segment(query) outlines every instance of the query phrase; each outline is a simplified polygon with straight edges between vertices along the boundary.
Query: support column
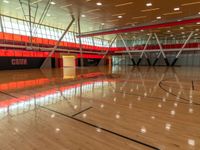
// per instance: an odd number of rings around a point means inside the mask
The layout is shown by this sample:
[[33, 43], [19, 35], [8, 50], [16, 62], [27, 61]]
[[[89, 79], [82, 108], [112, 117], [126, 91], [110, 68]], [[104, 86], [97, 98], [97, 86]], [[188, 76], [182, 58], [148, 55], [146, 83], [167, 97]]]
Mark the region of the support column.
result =
[[45, 68], [51, 68], [51, 58], [53, 54], [56, 50], [62, 40], [66, 34], [69, 30], [73, 23], [75, 19], [74, 20], [74, 16], [72, 16], [72, 19], [70, 23], [60, 38], [57, 42], [53, 49], [52, 50], [49, 54], [48, 56], [43, 63], [40, 68], [42, 69]]
[[3, 24], [2, 17], [0, 14], [0, 27], [2, 32], [4, 32]]
[[194, 33], [193, 31], [192, 31], [186, 40], [184, 44], [180, 50], [177, 54], [171, 65], [172, 66], [174, 66], [176, 63], [183, 50], [187, 44], [188, 42], [191, 38]]
[[[154, 33], [155, 36], [160, 49], [160, 55], [159, 53], [156, 59], [153, 64], [156, 65], [157, 62], [161, 54], [163, 55], [166, 65], [169, 66], [169, 63], [167, 58], [164, 52], [161, 44], [156, 33]], [[159, 56], [159, 57], [158, 58], [158, 56]]]
[[150, 34], [148, 39], [143, 50], [137, 63], [138, 67], [142, 59], [143, 55], [145, 55], [145, 57], [150, 67], [151, 65], [151, 64], [150, 60], [145, 52], [145, 51], [147, 48], [149, 42], [152, 36], [152, 34]]
[[[79, 42], [80, 52], [80, 57], [81, 65], [81, 69], [84, 65], [83, 58], [82, 47], [82, 43], [80, 35], [78, 38], [79, 38]], [[80, 22], [80, 15], [78, 18], [78, 34], [81, 35], [81, 31]]]
[[28, 4], [29, 16], [29, 26], [30, 38], [31, 48], [32, 46], [32, 36], [33, 38], [32, 31], [32, 14], [31, 10], [32, 12], [31, 7], [30, 0], [28, 0]]
[[126, 44], [122, 36], [123, 35], [119, 35], [119, 36], [121, 39], [126, 49], [126, 51], [127, 51], [130, 58], [134, 66], [135, 64], [136, 66], [136, 63], [134, 59], [129, 51], [129, 49]]

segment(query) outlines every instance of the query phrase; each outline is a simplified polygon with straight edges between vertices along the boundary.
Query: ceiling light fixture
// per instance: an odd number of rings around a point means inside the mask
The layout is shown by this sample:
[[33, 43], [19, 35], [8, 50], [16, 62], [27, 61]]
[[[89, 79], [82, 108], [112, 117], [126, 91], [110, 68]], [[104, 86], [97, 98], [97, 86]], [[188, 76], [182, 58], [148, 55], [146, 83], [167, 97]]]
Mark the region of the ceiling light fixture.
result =
[[151, 9], [146, 9], [140, 11], [142, 12], [147, 12], [159, 10], [161, 8], [153, 8]]
[[147, 8], [148, 7], [152, 6], [152, 3], [146, 3]]
[[9, 1], [7, 0], [3, 0], [4, 3], [9, 3]]
[[126, 14], [127, 13], [122, 13], [118, 14], [114, 14], [111, 16], [122, 16]]
[[113, 20], [109, 20], [106, 22], [115, 22], [119, 21], [119, 19], [115, 19]]
[[123, 18], [123, 16], [118, 16], [118, 18]]
[[155, 18], [158, 19], [158, 20], [162, 18], [163, 17], [159, 16]]
[[98, 6], [102, 6], [102, 3], [101, 2], [97, 2], [96, 5]]
[[43, 0], [37, 0], [31, 3], [32, 4], [36, 4], [42, 1]]
[[181, 8], [178, 7], [174, 8], [174, 11], [179, 11], [180, 9]]
[[136, 17], [131, 18], [133, 19], [140, 19], [148, 17], [146, 16], [140, 16]]
[[72, 4], [68, 4], [68, 5], [61, 6], [60, 8], [66, 8], [72, 6]]
[[87, 16], [83, 14], [80, 16], [83, 17], [83, 18]]
[[50, 3], [51, 5], [55, 5], [56, 3], [52, 1]]
[[[168, 15], [172, 15], [181, 14], [182, 12], [183, 11], [179, 11], [175, 12], [168, 13], [162, 14], [166, 16]], [[176, 21], [180, 21], [182, 20], [178, 20]]]
[[92, 9], [85, 12], [86, 13], [92, 13], [93, 12], [100, 11], [100, 9]]
[[191, 5], [200, 4], [200, 2], [193, 2], [189, 3], [181, 4], [181, 6], [187, 6]]
[[128, 3], [124, 3], [115, 5], [115, 7], [120, 7], [133, 4], [133, 2], [126, 2]]

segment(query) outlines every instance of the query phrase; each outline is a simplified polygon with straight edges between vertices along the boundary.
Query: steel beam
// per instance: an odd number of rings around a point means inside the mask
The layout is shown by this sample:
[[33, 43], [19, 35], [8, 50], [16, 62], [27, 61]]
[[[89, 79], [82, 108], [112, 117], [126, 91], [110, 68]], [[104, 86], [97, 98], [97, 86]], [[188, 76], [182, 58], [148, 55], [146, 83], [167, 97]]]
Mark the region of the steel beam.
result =
[[[6, 44], [0, 44], [0, 47], [7, 48], [12, 48], [16, 49], [14, 48], [25, 49], [30, 49], [30, 48], [24, 45], [20, 45]], [[67, 48], [64, 49], [63, 47], [63, 49], [59, 48], [57, 48], [56, 51], [63, 52], [74, 53], [78, 53], [81, 51], [77, 50], [70, 50]], [[39, 47], [33, 46], [32, 49], [32, 50], [41, 51], [50, 51], [51, 53], [52, 49], [53, 48], [49, 48]], [[83, 52], [83, 53], [90, 54], [104, 55], [106, 53], [98, 52], [84, 51]]]
[[99, 63], [97, 64], [100, 65], [101, 64], [103, 59], [105, 58], [109, 51], [116, 39], [117, 39], [118, 35], [116, 35], [111, 41], [107, 50], [104, 55], [101, 59]]
[[129, 51], [129, 49], [126, 44], [122, 36], [123, 35], [119, 35], [119, 36], [121, 39], [125, 47], [127, 52], [128, 52], [128, 54], [134, 66], [135, 64], [136, 66], [136, 63], [133, 57]]
[[103, 35], [116, 34], [120, 34], [130, 32], [138, 31], [143, 30], [147, 30], [160, 28], [171, 27], [183, 25], [195, 23], [200, 22], [200, 18], [195, 15], [196, 16], [191, 16], [186, 19], [182, 19], [181, 21], [177, 21], [177, 19], [175, 19], [168, 21], [162, 21], [158, 23], [145, 23], [138, 26], [130, 27], [132, 26], [126, 26], [122, 27], [117, 30], [114, 28], [107, 29], [96, 31], [90, 32], [86, 32], [79, 36], [84, 37], [96, 36]]
[[190, 40], [194, 33], [194, 31], [192, 31], [189, 35], [184, 44], [180, 50], [177, 54], [171, 65], [172, 66], [174, 66], [176, 63], [179, 57], [187, 44], [189, 40]]
[[48, 1], [42, 13], [42, 15], [41, 15], [38, 23], [34, 30], [34, 33], [37, 32], [38, 27], [41, 25], [46, 16], [46, 15], [48, 12], [51, 5], [50, 2], [53, 0], [48, 0]]
[[[177, 48], [171, 49], [173, 48], [169, 49], [163, 49], [164, 52], [179, 52], [180, 51], [180, 47], [179, 49]], [[200, 49], [200, 47], [195, 47], [197, 48], [184, 48], [183, 51], [199, 51]], [[150, 49], [148, 50], [144, 51], [146, 52], [150, 52], [148, 53], [156, 52], [160, 52], [160, 49]], [[131, 51], [131, 50], [128, 52], [133, 53], [141, 53], [141, 50], [137, 50]], [[127, 53], [127, 51], [117, 51], [114, 53], [118, 54]]]
[[[156, 33], [154, 33], [154, 35], [156, 38], [156, 40], [159, 46], [160, 50], [160, 52], [163, 56], [165, 61], [166, 65], [169, 66], [169, 63], [167, 58], [164, 52], [161, 44]], [[157, 62], [160, 56], [160, 54], [158, 55], [159, 57], [157, 57], [153, 64], [154, 65], [156, 65]]]
[[[38, 10], [38, 4], [34, 4], [36, 5], [34, 7], [32, 2], [31, 4], [31, 0], [25, 0], [27, 1], [23, 0], [19, 0], [20, 5], [24, 16], [25, 20], [28, 21], [27, 23], [29, 27], [30, 38], [29, 41], [31, 45], [32, 48], [33, 29], [33, 25], [35, 25], [32, 23], [35, 23]], [[28, 10], [28, 15], [26, 15], [23, 5], [26, 5]], [[32, 16], [32, 9], [35, 8], [34, 16]]]
[[60, 38], [57, 42], [56, 44], [48, 56], [43, 63], [40, 68], [42, 69], [43, 68], [50, 68], [51, 66], [51, 64], [48, 64], [48, 66], [46, 65], [51, 58], [51, 57], [58, 47], [60, 43], [66, 34], [69, 30], [73, 23], [75, 19], [73, 15], [72, 18], [72, 20], [71, 21], [64, 32]]
[[150, 34], [144, 48], [137, 63], [138, 67], [142, 59], [143, 55], [145, 55], [145, 57], [150, 67], [151, 65], [151, 63], [146, 53], [145, 52], [145, 51], [147, 48], [149, 42], [152, 37], [152, 34]]

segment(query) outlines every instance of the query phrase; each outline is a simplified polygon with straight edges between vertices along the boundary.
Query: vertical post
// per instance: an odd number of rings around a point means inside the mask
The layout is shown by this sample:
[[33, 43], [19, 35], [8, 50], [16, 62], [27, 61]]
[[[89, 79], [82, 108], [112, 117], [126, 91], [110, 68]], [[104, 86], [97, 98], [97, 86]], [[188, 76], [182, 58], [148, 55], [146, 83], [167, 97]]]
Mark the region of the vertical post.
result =
[[75, 34], [76, 33], [72, 32], [73, 36], [74, 43], [77, 44]]
[[93, 38], [92, 36], [92, 41], [94, 47], [95, 45], [94, 36]]
[[82, 48], [82, 44], [81, 37], [80, 38], [81, 33], [80, 20], [80, 15], [78, 18], [78, 30], [79, 38], [78, 36], [79, 40], [80, 54], [80, 55], [81, 69], [84, 65], [83, 58]]
[[119, 35], [126, 49], [126, 51], [127, 51], [130, 58], [134, 66], [135, 65], [136, 65], [135, 61], [132, 56], [130, 52], [129, 53], [129, 49], [126, 44], [122, 36], [123, 35]]
[[32, 16], [31, 10], [31, 6], [30, 2], [31, 4], [30, 0], [28, 0], [28, 4], [29, 16], [29, 26], [30, 38], [30, 42], [32, 47], [32, 17], [31, 14]]
[[[159, 46], [161, 54], [163, 55], [166, 65], [169, 66], [169, 63], [167, 58], [164, 52], [161, 44], [156, 33], [154, 33], [154, 34], [156, 38], [156, 40]], [[155, 62], [157, 62], [159, 58], [158, 56], [155, 61], [154, 64], [155, 66], [156, 63]]]
[[2, 32], [4, 32], [3, 23], [1, 13], [0, 15], [0, 27]]
[[142, 59], [143, 55], [145, 55], [147, 61], [150, 67], [151, 65], [151, 63], [145, 52], [145, 51], [147, 48], [149, 42], [152, 36], [152, 34], [150, 34], [148, 39], [141, 54], [139, 59], [137, 63], [138, 67]]
[[187, 44], [188, 42], [191, 38], [194, 33], [194, 31], [192, 31], [184, 43], [184, 44], [176, 56], [171, 65], [172, 66], [174, 66], [176, 63], [183, 50]]

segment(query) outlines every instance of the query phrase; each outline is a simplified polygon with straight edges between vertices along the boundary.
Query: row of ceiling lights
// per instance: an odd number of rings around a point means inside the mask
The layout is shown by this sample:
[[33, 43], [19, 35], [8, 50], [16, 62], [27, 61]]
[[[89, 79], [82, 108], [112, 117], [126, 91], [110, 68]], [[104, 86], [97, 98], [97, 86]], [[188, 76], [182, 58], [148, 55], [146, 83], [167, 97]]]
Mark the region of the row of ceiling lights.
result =
[[[153, 4], [151, 3], [146, 3], [146, 6], [149, 7], [153, 6]], [[98, 6], [102, 6], [103, 4], [101, 2], [97, 2], [96, 5]], [[174, 8], [174, 11], [179, 11], [180, 9], [181, 8], [178, 7]], [[51, 5], [55, 5], [57, 3], [53, 1], [50, 2]], [[121, 15], [117, 15], [117, 19], [118, 17], [119, 19], [124, 17]], [[9, 3], [9, 1], [7, 0], [3, 0], [4, 3]], [[163, 17], [159, 16], [157, 17], [156, 18], [156, 19], [160, 19]], [[86, 17], [86, 15], [82, 14], [81, 17]], [[47, 16], [52, 16], [49, 14], [47, 14]], [[101, 25], [106, 25], [103, 23], [101, 23]], [[180, 27], [180, 29], [185, 29], [182, 27]], [[200, 12], [198, 13], [199, 15], [200, 13]], [[200, 23], [198, 23], [196, 24], [200, 24]]]
[[[146, 3], [146, 6], [149, 7], [153, 6], [153, 4], [151, 3]], [[97, 6], [101, 6], [104, 5], [100, 2], [97, 2], [96, 4]], [[174, 7], [174, 11], [180, 11], [180, 7], [176, 7], [175, 9]], [[57, 3], [53, 1], [50, 2], [51, 5], [55, 5]], [[122, 15], [118, 15], [118, 16], [116, 17], [120, 19], [124, 17]], [[159, 20], [163, 18], [161, 16], [157, 16], [159, 17], [157, 17], [155, 18]], [[9, 3], [9, 1], [7, 0], [3, 0], [4, 3]], [[84, 14], [82, 14], [81, 17], [86, 17], [86, 15]], [[198, 13], [199, 15], [200, 13], [200, 12]], [[47, 15], [50, 16], [50, 14]], [[104, 23], [101, 24], [104, 25]]]
[[[180, 11], [180, 7], [176, 7], [172, 10], [176, 11]], [[146, 6], [149, 7], [153, 6], [153, 4], [151, 3], [146, 3]], [[96, 4], [97, 6], [101, 6], [104, 5], [100, 2], [97, 2]], [[122, 15], [118, 15], [118, 16], [116, 17], [120, 19], [124, 17]], [[163, 19], [161, 18], [163, 17], [159, 16], [155, 18], [158, 20]], [[87, 16], [83, 14], [83, 15], [80, 16], [85, 17]], [[199, 15], [200, 13], [200, 12], [198, 13]], [[104, 23], [101, 24], [104, 25]]]

